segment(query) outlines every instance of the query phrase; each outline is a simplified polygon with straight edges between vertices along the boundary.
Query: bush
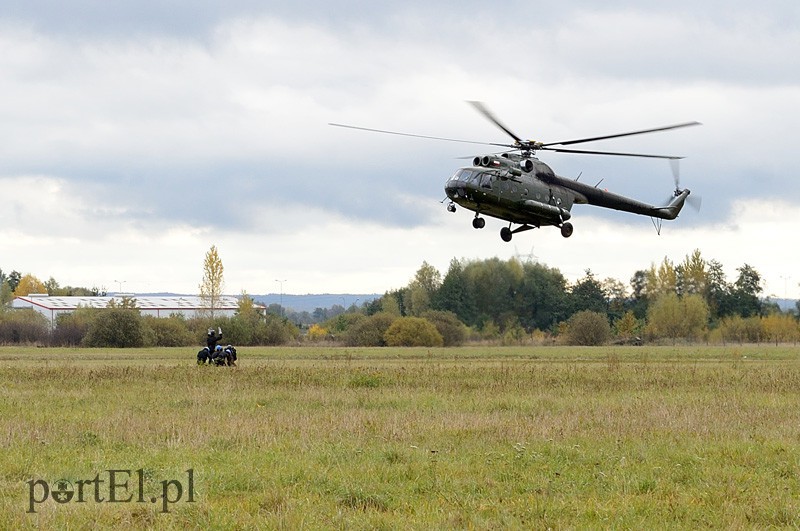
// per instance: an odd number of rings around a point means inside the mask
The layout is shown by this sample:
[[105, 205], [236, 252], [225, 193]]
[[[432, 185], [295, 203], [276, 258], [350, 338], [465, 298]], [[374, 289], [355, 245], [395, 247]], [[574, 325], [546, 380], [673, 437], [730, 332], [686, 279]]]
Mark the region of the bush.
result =
[[306, 337], [308, 341], [317, 342], [323, 341], [329, 338], [329, 331], [323, 327], [318, 324], [313, 324], [308, 330]]
[[54, 346], [80, 346], [83, 342], [88, 332], [91, 321], [98, 310], [87, 308], [79, 308], [73, 312], [60, 314], [56, 319], [56, 326], [52, 332], [50, 342]]
[[84, 342], [87, 347], [108, 347], [119, 348], [144, 346], [146, 337], [144, 322], [142, 317], [137, 310], [122, 308], [108, 308], [96, 313], [90, 324]]
[[398, 317], [388, 313], [383, 312], [377, 313], [357, 322], [352, 326], [343, 334], [346, 345], [351, 346], [386, 346], [385, 333]]
[[323, 323], [324, 328], [328, 329], [333, 336], [337, 339], [344, 336], [347, 331], [359, 323], [367, 319], [367, 316], [361, 313], [355, 312], [348, 312], [337, 315]]
[[197, 341], [189, 331], [185, 319], [179, 316], [171, 316], [167, 318], [160, 318], [152, 316], [145, 316], [144, 319], [146, 325], [152, 330], [154, 346], [165, 347], [179, 347], [196, 345]]
[[566, 339], [569, 345], [574, 345], [595, 346], [607, 343], [611, 335], [611, 331], [608, 319], [606, 315], [607, 314], [585, 310], [573, 315], [567, 322]]
[[444, 343], [444, 339], [433, 324], [425, 319], [416, 317], [402, 317], [395, 320], [387, 330], [384, 336], [387, 346], [422, 346], [441, 347]]
[[467, 328], [458, 318], [455, 313], [448, 311], [437, 311], [431, 310], [424, 313], [422, 317], [432, 323], [443, 338], [445, 347], [463, 345], [467, 337]]
[[49, 322], [44, 316], [32, 309], [24, 309], [20, 310], [16, 310], [0, 312], [0, 344], [43, 343], [47, 341], [49, 334]]
[[284, 345], [297, 340], [299, 336], [299, 329], [287, 319], [272, 315], [267, 315], [265, 321], [259, 324], [253, 333], [254, 344], [261, 345]]

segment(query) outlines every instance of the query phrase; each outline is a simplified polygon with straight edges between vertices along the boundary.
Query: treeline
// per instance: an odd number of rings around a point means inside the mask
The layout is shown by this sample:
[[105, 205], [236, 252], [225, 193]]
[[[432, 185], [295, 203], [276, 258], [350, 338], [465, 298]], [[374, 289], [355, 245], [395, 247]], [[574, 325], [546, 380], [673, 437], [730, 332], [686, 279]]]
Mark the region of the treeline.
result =
[[[140, 315], [132, 299], [119, 307], [102, 310], [80, 309], [72, 314], [59, 316], [52, 330], [45, 318], [33, 311], [0, 311], [0, 343], [30, 343], [77, 346], [188, 346], [201, 344], [207, 328], [221, 326], [225, 331], [225, 341], [238, 345], [273, 345], [306, 342], [325, 342], [355, 346], [448, 346], [480, 341], [501, 344], [565, 344], [592, 345], [614, 342], [638, 344], [643, 341], [680, 342], [796, 342], [800, 337], [796, 311], [783, 313], [777, 305], [761, 298], [761, 275], [747, 263], [736, 269], [737, 277], [729, 282], [719, 261], [704, 259], [698, 249], [676, 264], [668, 258], [634, 274], [627, 284], [613, 278], [599, 279], [588, 269], [579, 281], [570, 284], [559, 270], [540, 263], [493, 259], [467, 261], [454, 259], [444, 275], [425, 261], [407, 285], [359, 307], [320, 309], [302, 319], [278, 305], [271, 305], [266, 314], [258, 312], [250, 296], [243, 295], [235, 317], [185, 319], [179, 316], [159, 319]], [[6, 277], [0, 271], [0, 283], [7, 292], [13, 274]], [[17, 275], [17, 290], [27, 280]], [[52, 278], [50, 288], [60, 289]]]
[[15, 295], [27, 295], [33, 293], [41, 294], [46, 293], [52, 296], [105, 296], [106, 292], [105, 288], [92, 287], [93, 288], [66, 286], [62, 286], [52, 276], [44, 282], [32, 274], [22, 274], [18, 271], [14, 270], [7, 274], [0, 268], [0, 306], [6, 305], [13, 299]]
[[299, 328], [287, 320], [275, 315], [264, 315], [256, 310], [251, 298], [243, 297], [236, 315], [232, 317], [208, 316], [187, 319], [178, 314], [165, 318], [142, 315], [136, 307], [136, 298], [123, 298], [120, 303], [111, 302], [106, 309], [80, 308], [73, 312], [59, 315], [53, 327], [43, 315], [33, 310], [0, 310], [0, 344], [34, 344], [54, 346], [110, 347], [114, 348], [162, 346], [166, 347], [199, 346], [204, 344], [207, 328], [223, 328], [223, 342], [238, 345], [282, 345], [297, 341], [300, 334]]
[[452, 260], [448, 270], [444, 275], [425, 262], [406, 287], [386, 293], [383, 297], [363, 306], [365, 315], [423, 316], [430, 311], [449, 313], [468, 328], [468, 338], [513, 343], [538, 338], [543, 342], [556, 341], [578, 344], [599, 344], [610, 341], [633, 342], [642, 337], [647, 340], [724, 342], [797, 341], [800, 334], [795, 312], [782, 313], [776, 304], [761, 298], [761, 276], [752, 266], [745, 264], [736, 269], [738, 276], [729, 283], [720, 261], [704, 259], [698, 249], [678, 263], [666, 258], [661, 263], [636, 272], [627, 284], [613, 278], [599, 279], [589, 270], [575, 283], [569, 283], [559, 270], [540, 263], [493, 259], [470, 261]]

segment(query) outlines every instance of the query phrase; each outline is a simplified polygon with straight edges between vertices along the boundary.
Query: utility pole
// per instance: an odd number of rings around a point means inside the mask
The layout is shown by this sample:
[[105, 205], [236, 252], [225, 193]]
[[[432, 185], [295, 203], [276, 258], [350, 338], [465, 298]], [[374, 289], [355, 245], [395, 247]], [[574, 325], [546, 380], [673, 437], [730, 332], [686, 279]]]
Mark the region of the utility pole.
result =
[[283, 294], [283, 283], [287, 281], [286, 279], [281, 280], [275, 279], [275, 282], [278, 282], [280, 285], [280, 307], [281, 317], [284, 317], [284, 312], [282, 300]]

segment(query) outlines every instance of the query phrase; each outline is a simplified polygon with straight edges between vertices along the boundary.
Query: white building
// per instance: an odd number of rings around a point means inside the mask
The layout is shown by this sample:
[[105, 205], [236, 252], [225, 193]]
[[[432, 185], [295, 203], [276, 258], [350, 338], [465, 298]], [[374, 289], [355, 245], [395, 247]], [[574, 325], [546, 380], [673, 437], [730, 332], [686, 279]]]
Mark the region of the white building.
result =
[[[135, 299], [137, 308], [142, 315], [149, 315], [166, 318], [174, 314], [180, 314], [187, 318], [195, 317], [201, 312], [206, 312], [210, 309], [199, 296], [137, 296], [132, 294], [109, 296], [49, 296], [45, 294], [33, 294], [16, 297], [12, 303], [12, 308], [30, 308], [42, 314], [54, 325], [58, 315], [72, 312], [79, 308], [90, 308], [105, 309], [113, 299], [117, 305], [121, 303], [124, 297]], [[239, 301], [237, 297], [229, 296], [222, 296], [214, 309], [214, 315], [229, 317], [233, 316], [239, 307]], [[260, 305], [256, 304], [260, 308], [264, 308]]]

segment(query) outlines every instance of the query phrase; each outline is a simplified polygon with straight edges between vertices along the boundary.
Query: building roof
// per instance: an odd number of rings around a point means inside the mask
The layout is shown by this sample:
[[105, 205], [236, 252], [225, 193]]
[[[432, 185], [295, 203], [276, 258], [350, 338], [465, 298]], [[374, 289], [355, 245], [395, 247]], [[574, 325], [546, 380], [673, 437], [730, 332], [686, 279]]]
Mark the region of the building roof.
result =
[[[79, 307], [98, 308], [106, 308], [110, 301], [114, 300], [118, 303], [123, 300], [123, 296], [63, 296], [29, 295], [15, 298], [12, 305], [17, 308], [35, 306], [49, 310], [74, 310]], [[131, 295], [126, 297], [135, 299], [137, 308], [141, 310], [194, 310], [209, 309], [200, 296], [139, 296]], [[237, 297], [229, 296], [221, 296], [214, 310], [236, 310], [239, 306], [239, 301]]]

